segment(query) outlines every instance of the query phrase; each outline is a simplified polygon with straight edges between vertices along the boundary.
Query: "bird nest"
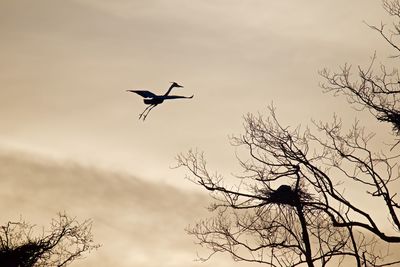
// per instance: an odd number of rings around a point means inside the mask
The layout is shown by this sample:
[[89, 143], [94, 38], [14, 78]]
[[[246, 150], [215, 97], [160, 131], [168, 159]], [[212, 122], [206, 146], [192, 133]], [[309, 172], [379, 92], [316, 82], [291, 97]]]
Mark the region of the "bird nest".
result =
[[300, 188], [296, 189], [297, 190], [292, 189], [292, 187], [288, 185], [282, 185], [276, 190], [274, 190], [265, 192], [265, 196], [267, 200], [268, 203], [278, 204], [282, 205], [286, 205], [295, 206], [303, 202], [303, 201], [311, 199], [311, 195]]
[[393, 113], [385, 113], [382, 115], [378, 117], [378, 120], [387, 122], [392, 123], [393, 127], [393, 131], [395, 131], [397, 135], [400, 135], [400, 113], [396, 112], [391, 112]]

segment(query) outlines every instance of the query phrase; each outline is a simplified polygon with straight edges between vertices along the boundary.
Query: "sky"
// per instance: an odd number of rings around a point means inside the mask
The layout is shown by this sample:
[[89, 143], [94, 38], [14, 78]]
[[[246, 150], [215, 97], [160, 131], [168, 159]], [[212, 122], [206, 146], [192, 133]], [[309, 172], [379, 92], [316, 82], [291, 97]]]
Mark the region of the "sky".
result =
[[[87, 217], [94, 217], [99, 226], [95, 228], [103, 247], [87, 259], [94, 266], [158, 266], [147, 252], [123, 233], [131, 225], [149, 225], [160, 227], [159, 221], [171, 221], [158, 230], [157, 235], [150, 229], [145, 230], [153, 240], [147, 241], [161, 255], [156, 259], [163, 263], [167, 252], [175, 261], [163, 266], [191, 266], [197, 247], [188, 247], [194, 241], [183, 232], [184, 227], [203, 215], [207, 199], [193, 184], [184, 179], [185, 170], [171, 168], [176, 165], [175, 155], [193, 148], [204, 151], [211, 167], [228, 175], [238, 170], [234, 150], [227, 137], [243, 133], [243, 116], [247, 113], [266, 113], [267, 106], [274, 102], [279, 119], [286, 125], [310, 124], [311, 119], [329, 121], [334, 113], [352, 122], [356, 116], [367, 126], [377, 126], [369, 114], [354, 112], [343, 99], [322, 93], [318, 71], [325, 67], [335, 69], [345, 63], [365, 66], [376, 50], [379, 60], [385, 61], [392, 51], [364, 22], [379, 24], [387, 19], [379, 0], [306, 0], [300, 1], [240, 0], [204, 0], [200, 1], [168, 0], [139, 1], [135, 0], [0, 0], [0, 150], [8, 191], [2, 186], [3, 198], [10, 199], [16, 206], [2, 206], [8, 212], [1, 219], [17, 218], [22, 214], [33, 220], [48, 218], [61, 209]], [[194, 99], [173, 101], [157, 106], [144, 122], [137, 119], [145, 107], [140, 96], [125, 92], [135, 88], [163, 94], [174, 80], [185, 87], [174, 89], [174, 93], [189, 96], [194, 94]], [[375, 129], [384, 136], [390, 131], [390, 126], [381, 124]], [[125, 255], [127, 246], [137, 250], [135, 259]], [[166, 228], [170, 229], [166, 243], [157, 238]], [[154, 200], [160, 196], [166, 199], [164, 208], [157, 207]], [[120, 253], [125, 262], [116, 264], [113, 253]], [[192, 199], [193, 206], [179, 206], [183, 199]], [[69, 193], [56, 201], [52, 201], [62, 189]], [[108, 246], [113, 230], [119, 238]], [[107, 221], [110, 212], [115, 212], [116, 221]], [[137, 192], [150, 192], [141, 198]], [[29, 179], [20, 172], [26, 169]], [[101, 210], [91, 208], [102, 204]]]

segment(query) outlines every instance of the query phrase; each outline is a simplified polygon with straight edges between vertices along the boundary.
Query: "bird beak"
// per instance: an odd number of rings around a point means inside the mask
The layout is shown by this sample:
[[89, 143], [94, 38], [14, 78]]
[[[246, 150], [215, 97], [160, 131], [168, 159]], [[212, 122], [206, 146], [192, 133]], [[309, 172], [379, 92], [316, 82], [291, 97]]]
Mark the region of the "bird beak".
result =
[[184, 87], [175, 82], [169, 82], [176, 85], [173, 86], [175, 87], [179, 87], [183, 88]]

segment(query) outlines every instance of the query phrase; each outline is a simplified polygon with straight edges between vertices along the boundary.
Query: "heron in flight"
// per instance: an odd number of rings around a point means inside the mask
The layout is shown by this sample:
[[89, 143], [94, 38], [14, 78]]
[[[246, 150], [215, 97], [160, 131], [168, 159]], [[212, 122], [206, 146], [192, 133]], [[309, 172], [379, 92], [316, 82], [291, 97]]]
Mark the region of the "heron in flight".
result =
[[169, 95], [169, 94], [174, 87], [182, 88], [184, 87], [175, 82], [172, 82], [172, 84], [164, 95], [157, 95], [149, 91], [145, 90], [127, 90], [128, 92], [132, 92], [137, 94], [143, 97], [144, 98], [143, 100], [146, 105], [150, 105], [139, 115], [139, 121], [142, 117], [144, 122], [144, 120], [145, 120], [151, 110], [158, 105], [164, 102], [164, 100], [173, 99], [180, 99], [184, 98], [188, 99], [193, 98], [194, 95], [190, 96], [190, 97], [174, 95]]

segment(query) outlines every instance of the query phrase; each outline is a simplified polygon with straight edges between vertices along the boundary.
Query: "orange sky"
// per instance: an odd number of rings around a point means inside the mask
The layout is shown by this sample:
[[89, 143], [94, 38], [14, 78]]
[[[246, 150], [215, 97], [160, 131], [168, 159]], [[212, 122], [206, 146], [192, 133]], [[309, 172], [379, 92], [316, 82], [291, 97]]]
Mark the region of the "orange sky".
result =
[[[384, 47], [384, 42], [363, 24], [363, 20], [378, 24], [383, 16], [379, 1], [309, 1], [301, 4], [291, 1], [250, 1], [245, 4], [241, 1], [131, 1], [92, 1], [88, 0], [64, 1], [2, 1], [0, 8], [0, 31], [2, 36], [0, 70], [1, 89], [0, 94], [0, 145], [116, 169], [157, 180], [176, 175], [167, 168], [174, 163], [175, 154], [193, 147], [202, 148], [222, 163], [231, 158], [232, 152], [226, 136], [241, 132], [242, 115], [248, 112], [264, 112], [267, 105], [274, 102], [286, 124], [309, 123], [311, 117], [317, 119], [329, 118], [346, 103], [338, 98], [334, 106], [328, 106], [334, 98], [322, 94], [318, 84], [321, 80], [316, 72], [325, 66], [334, 68], [343, 63], [364, 64], [377, 48]], [[175, 93], [186, 95], [196, 94], [194, 99], [164, 104], [154, 109], [145, 123], [136, 119], [145, 106], [139, 96], [129, 94], [124, 90], [143, 88], [162, 94], [168, 87], [170, 81], [176, 81], [186, 86]], [[230, 169], [229, 163], [221, 168]]]
[[[343, 99], [324, 94], [318, 85], [321, 79], [316, 72], [324, 67], [334, 69], [345, 62], [365, 65], [376, 49], [380, 61], [386, 60], [391, 51], [381, 39], [362, 22], [377, 24], [387, 19], [378, 0], [340, 0], [336, 1], [316, 0], [295, 1], [237, 0], [205, 0], [201, 1], [165, 0], [140, 1], [136, 0], [34, 0], [0, 0], [0, 122], [0, 150], [4, 153], [38, 155], [45, 159], [73, 163], [114, 172], [119, 172], [148, 181], [190, 189], [194, 186], [183, 179], [184, 170], [170, 169], [175, 163], [175, 155], [192, 147], [204, 150], [211, 166], [227, 174], [237, 169], [234, 149], [229, 144], [228, 135], [242, 133], [242, 116], [248, 112], [266, 112], [266, 106], [273, 102], [278, 109], [278, 116], [285, 125], [310, 124], [310, 119], [329, 120], [334, 112], [352, 123], [355, 116], [366, 119], [364, 125], [377, 125], [369, 114], [355, 113]], [[171, 80], [186, 86], [174, 92], [183, 95], [195, 95], [193, 99], [165, 103], [155, 108], [144, 123], [137, 117], [145, 107], [139, 96], [127, 93], [126, 89], [145, 89], [162, 94], [168, 87]], [[379, 131], [386, 133], [390, 131], [390, 126], [379, 124]], [[192, 214], [182, 225], [191, 224]], [[103, 201], [113, 197], [105, 193]], [[40, 214], [42, 207], [38, 206], [36, 211]]]

